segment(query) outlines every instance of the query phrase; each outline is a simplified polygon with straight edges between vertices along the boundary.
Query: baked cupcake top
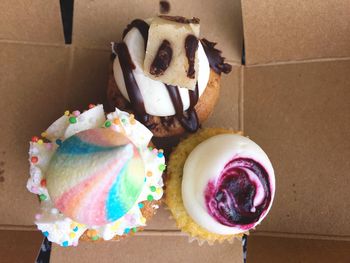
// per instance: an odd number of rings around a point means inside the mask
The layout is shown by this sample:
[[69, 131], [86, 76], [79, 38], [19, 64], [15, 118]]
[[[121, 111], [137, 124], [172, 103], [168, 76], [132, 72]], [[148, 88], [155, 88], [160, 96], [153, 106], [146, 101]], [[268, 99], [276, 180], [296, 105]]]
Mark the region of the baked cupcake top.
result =
[[41, 201], [40, 211], [36, 216], [36, 225], [50, 241], [57, 243], [63, 246], [77, 245], [80, 237], [88, 230], [88, 235], [94, 240], [101, 238], [109, 240], [117, 235], [121, 236], [141, 226], [145, 226], [146, 220], [141, 211], [145, 201], [160, 200], [163, 193], [162, 173], [165, 168], [165, 162], [162, 151], [147, 148], [153, 134], [131, 115], [117, 109], [106, 117], [102, 105], [98, 105], [81, 114], [77, 110], [71, 114], [67, 112], [50, 126], [43, 134], [44, 140], [34, 136], [30, 144], [30, 177], [27, 183], [28, 190], [38, 195]]
[[195, 147], [189, 155], [185, 163], [183, 171], [182, 188], [182, 197], [185, 209], [192, 219], [199, 225], [210, 232], [222, 235], [233, 235], [243, 233], [253, 228], [264, 219], [271, 207], [273, 201], [275, 190], [275, 178], [273, 168], [269, 159], [263, 150], [255, 143], [246, 137], [236, 134], [221, 134], [212, 137], [204, 141]]
[[183, 17], [159, 16], [145, 21], [138, 19], [131, 22], [124, 31], [122, 43], [113, 43], [112, 52], [117, 56], [113, 63], [113, 70], [116, 83], [124, 98], [130, 102], [137, 118], [144, 123], [148, 121], [149, 115], [163, 117], [172, 116], [178, 120], [186, 131], [195, 132], [199, 126], [198, 119], [194, 108], [207, 85], [210, 74], [210, 68], [218, 74], [230, 72], [231, 66], [225, 63], [220, 51], [215, 48], [215, 44], [205, 39], [199, 40], [199, 18], [187, 19]]

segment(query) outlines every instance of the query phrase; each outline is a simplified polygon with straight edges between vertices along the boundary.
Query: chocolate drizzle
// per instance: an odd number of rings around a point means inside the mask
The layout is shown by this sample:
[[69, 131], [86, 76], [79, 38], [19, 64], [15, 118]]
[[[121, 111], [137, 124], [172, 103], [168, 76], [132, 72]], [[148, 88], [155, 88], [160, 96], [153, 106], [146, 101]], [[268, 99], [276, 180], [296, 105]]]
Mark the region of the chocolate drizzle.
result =
[[146, 51], [147, 46], [148, 34], [149, 28], [149, 24], [148, 24], [144, 21], [140, 19], [135, 19], [129, 24], [127, 26], [123, 33], [123, 38], [126, 36], [129, 31], [133, 28], [137, 28], [141, 34], [144, 40], [145, 49]]
[[171, 62], [173, 53], [170, 42], [167, 40], [163, 40], [162, 44], [160, 46], [152, 63], [150, 67], [150, 74], [151, 74], [157, 77], [163, 75], [169, 66]]
[[186, 56], [188, 61], [189, 67], [187, 73], [187, 77], [194, 79], [195, 77], [195, 67], [194, 69], [195, 61], [195, 54], [198, 48], [198, 39], [193, 35], [188, 35], [185, 40], [185, 46]]
[[199, 18], [194, 17], [191, 19], [186, 18], [181, 16], [173, 16], [163, 15], [158, 16], [163, 19], [164, 19], [175, 22], [185, 24], [191, 24], [189, 23], [195, 24], [199, 24], [200, 20]]
[[190, 105], [189, 109], [185, 112], [183, 110], [183, 103], [180, 94], [178, 86], [168, 85], [165, 84], [172, 102], [175, 109], [175, 115], [178, 120], [185, 129], [190, 132], [194, 132], [198, 130], [199, 126], [198, 117], [194, 108], [194, 107], [198, 100], [198, 85], [196, 85], [195, 91], [191, 91], [189, 90], [190, 101]]
[[170, 3], [167, 1], [161, 1], [159, 2], [160, 8], [160, 13], [162, 14], [166, 14], [170, 12]]
[[224, 73], [227, 74], [232, 71], [232, 66], [229, 64], [224, 62], [225, 58], [221, 56], [222, 51], [219, 50], [215, 48], [215, 47], [217, 43], [213, 42], [211, 42], [204, 38], [201, 41], [203, 47], [208, 59], [211, 68], [218, 74]]
[[144, 123], [148, 121], [149, 116], [146, 112], [144, 104], [143, 98], [133, 74], [133, 70], [135, 69], [135, 65], [132, 61], [127, 45], [123, 42], [116, 44], [114, 46], [118, 55], [120, 64], [123, 74], [125, 84], [130, 100], [131, 104], [132, 104], [136, 114], [137, 118]]

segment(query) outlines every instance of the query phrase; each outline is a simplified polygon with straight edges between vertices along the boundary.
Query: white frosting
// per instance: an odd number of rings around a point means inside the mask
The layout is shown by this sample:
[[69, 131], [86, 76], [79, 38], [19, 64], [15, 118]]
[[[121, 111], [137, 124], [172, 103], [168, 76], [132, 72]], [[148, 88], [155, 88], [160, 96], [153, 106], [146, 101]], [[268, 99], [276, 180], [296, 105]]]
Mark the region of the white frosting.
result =
[[[225, 235], [237, 234], [247, 231], [237, 227], [231, 227], [222, 224], [209, 214], [206, 206], [204, 193], [209, 181], [217, 179], [220, 175], [226, 164], [233, 159], [238, 158], [250, 158], [261, 164], [266, 170], [269, 176], [271, 192], [271, 201], [267, 210], [252, 227], [260, 223], [267, 214], [272, 205], [275, 189], [275, 181], [274, 170], [270, 161], [266, 154], [257, 144], [246, 137], [234, 134], [223, 134], [212, 137], [198, 145], [189, 155], [185, 163], [183, 171], [182, 188], [182, 197], [186, 211], [195, 222], [210, 232]], [[261, 185], [256, 175], [251, 172], [247, 169], [247, 172], [250, 179], [258, 183], [257, 192], [254, 201], [254, 205], [259, 204], [265, 195]]]
[[[131, 58], [136, 67], [133, 74], [138, 85], [143, 98], [146, 112], [151, 115], [158, 116], [171, 116], [175, 114], [175, 110], [167, 90], [165, 86], [162, 82], [153, 80], [146, 76], [143, 71], [143, 66], [145, 54], [144, 45], [144, 40], [138, 29], [132, 28], [125, 37], [124, 41], [128, 47]], [[208, 59], [200, 42], [199, 41], [198, 52], [199, 69], [198, 76], [198, 86], [199, 96], [201, 96], [207, 85], [210, 74], [210, 69]], [[115, 79], [119, 89], [124, 97], [129, 101], [130, 101], [125, 85], [124, 79], [118, 56], [117, 56], [113, 64], [113, 70]], [[189, 93], [187, 88], [179, 88], [184, 110], [186, 110], [190, 107]]]
[[[63, 246], [77, 245], [80, 237], [87, 229], [94, 229], [98, 237], [106, 240], [110, 240], [116, 235], [122, 235], [134, 230], [138, 227], [146, 225], [146, 220], [143, 216], [140, 209], [142, 206], [141, 202], [145, 201], [149, 195], [152, 195], [154, 200], [160, 200], [163, 194], [163, 190], [162, 169], [159, 167], [165, 168], [165, 159], [162, 153], [155, 149], [151, 150], [147, 147], [153, 134], [147, 128], [137, 121], [132, 118], [128, 113], [116, 109], [115, 112], [108, 114], [106, 119], [102, 105], [99, 105], [75, 117], [78, 121], [75, 123], [69, 123], [69, 116], [64, 115], [53, 123], [46, 131], [46, 138], [50, 140], [50, 143], [36, 142], [31, 142], [29, 151], [30, 169], [30, 177], [27, 183], [27, 188], [30, 192], [40, 195], [45, 198], [40, 202], [40, 211], [36, 216], [36, 222], [37, 226], [49, 240]], [[108, 118], [112, 124], [110, 128], [125, 135], [137, 146], [144, 161], [145, 169], [146, 170], [144, 187], [135, 205], [121, 218], [114, 222], [98, 227], [91, 227], [75, 222], [58, 211], [51, 200], [47, 190], [46, 185], [41, 184], [42, 180], [46, 178], [45, 173], [50, 161], [60, 142], [77, 133], [84, 130], [101, 127]], [[32, 157], [37, 157], [38, 161], [34, 163], [31, 161]], [[146, 176], [149, 172], [153, 176]], [[117, 124], [115, 122], [116, 118], [119, 120]], [[153, 192], [151, 186], [155, 187]]]

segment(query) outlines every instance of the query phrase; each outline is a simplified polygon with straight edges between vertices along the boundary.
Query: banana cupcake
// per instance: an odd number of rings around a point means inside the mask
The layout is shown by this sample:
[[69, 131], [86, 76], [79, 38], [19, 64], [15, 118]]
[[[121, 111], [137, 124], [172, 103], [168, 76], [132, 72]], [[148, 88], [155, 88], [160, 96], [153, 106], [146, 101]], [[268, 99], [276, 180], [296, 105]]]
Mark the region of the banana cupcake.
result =
[[256, 143], [239, 133], [223, 129], [210, 128], [202, 130], [182, 141], [170, 156], [167, 170], [166, 191], [165, 201], [178, 227], [192, 239], [198, 240], [200, 244], [206, 241], [210, 244], [216, 242], [232, 241], [235, 237], [240, 238], [250, 230], [256, 227], [267, 215], [271, 207], [275, 193], [275, 177], [273, 168], [267, 155]]

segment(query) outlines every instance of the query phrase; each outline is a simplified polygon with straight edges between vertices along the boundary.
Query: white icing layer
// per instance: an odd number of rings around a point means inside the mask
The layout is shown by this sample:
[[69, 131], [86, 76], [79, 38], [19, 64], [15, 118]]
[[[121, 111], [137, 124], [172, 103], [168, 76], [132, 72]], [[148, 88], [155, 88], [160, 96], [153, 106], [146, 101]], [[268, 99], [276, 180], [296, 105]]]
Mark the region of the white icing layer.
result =
[[[271, 201], [267, 210], [262, 214], [260, 218], [251, 228], [253, 228], [263, 220], [271, 207], [273, 201], [275, 190], [275, 181], [274, 170], [270, 161], [266, 154], [257, 144], [246, 137], [234, 134], [223, 134], [212, 137], [198, 145], [189, 155], [185, 163], [183, 171], [182, 188], [182, 196], [185, 208], [187, 212], [195, 222], [210, 232], [225, 235], [237, 234], [249, 230], [238, 227], [230, 227], [222, 224], [209, 214], [206, 204], [205, 197], [205, 191], [209, 181], [218, 179], [226, 164], [232, 160], [238, 158], [250, 158], [261, 164], [265, 169], [269, 176], [271, 195]], [[247, 171], [249, 177], [252, 181], [257, 182], [257, 192], [254, 199], [254, 205], [259, 204], [265, 195], [261, 185], [255, 174]]]
[[[144, 45], [144, 40], [137, 28], [132, 28], [125, 37], [124, 41], [128, 47], [131, 58], [136, 67], [133, 73], [144, 100], [145, 109], [148, 114], [156, 116], [170, 116], [175, 115], [175, 110], [165, 85], [161, 82], [150, 79], [143, 73], [143, 66], [145, 54]], [[210, 74], [210, 69], [208, 59], [200, 42], [199, 41], [198, 52], [199, 69], [198, 76], [198, 84], [199, 96], [201, 96], [207, 85]], [[117, 56], [113, 64], [113, 70], [115, 79], [119, 89], [124, 97], [129, 101], [130, 101], [125, 85], [124, 79], [118, 56]], [[190, 105], [189, 94], [187, 88], [179, 88], [184, 110], [188, 109]]]
[[[40, 195], [41, 199], [40, 207], [40, 211], [36, 216], [35, 222], [37, 226], [49, 240], [63, 246], [77, 245], [80, 237], [87, 229], [92, 229], [98, 238], [102, 238], [106, 240], [110, 240], [116, 235], [122, 235], [134, 230], [138, 227], [146, 225], [146, 221], [141, 212], [142, 202], [148, 200], [148, 196], [151, 194], [154, 200], [160, 200], [163, 194], [163, 184], [162, 175], [165, 164], [165, 159], [162, 153], [155, 149], [151, 150], [147, 147], [153, 134], [147, 128], [133, 118], [130, 114], [116, 109], [115, 112], [108, 114], [106, 119], [102, 105], [99, 105], [77, 116], [76, 115], [77, 123], [69, 123], [69, 116], [64, 115], [53, 123], [46, 131], [46, 137], [51, 142], [31, 142], [29, 151], [30, 171], [30, 177], [27, 183], [27, 188], [30, 192]], [[101, 127], [108, 118], [112, 124], [110, 128], [125, 135], [138, 147], [145, 166], [145, 184], [143, 190], [134, 206], [121, 218], [114, 222], [98, 227], [84, 225], [74, 221], [58, 211], [51, 200], [47, 190], [46, 185], [42, 183], [46, 177], [45, 173], [50, 161], [60, 142], [77, 133], [84, 130]], [[36, 162], [32, 162], [32, 157], [37, 158]]]

